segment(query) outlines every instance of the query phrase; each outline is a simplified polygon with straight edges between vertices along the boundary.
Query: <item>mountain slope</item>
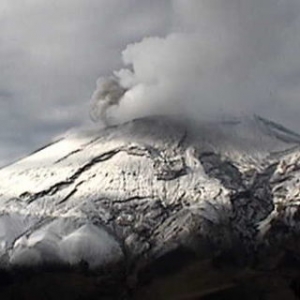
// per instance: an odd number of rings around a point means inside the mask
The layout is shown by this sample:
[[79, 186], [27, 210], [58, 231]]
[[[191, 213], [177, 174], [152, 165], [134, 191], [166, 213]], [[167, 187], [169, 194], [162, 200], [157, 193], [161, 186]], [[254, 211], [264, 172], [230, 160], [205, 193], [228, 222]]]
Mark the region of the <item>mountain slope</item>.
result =
[[122, 125], [72, 134], [7, 167], [0, 170], [0, 261], [3, 268], [43, 266], [49, 264], [72, 266], [84, 264], [91, 270], [100, 269], [109, 265], [124, 264], [131, 270], [140, 270], [168, 254], [183, 248], [201, 257], [214, 257], [230, 252], [237, 261], [252, 261], [274, 249], [278, 249], [287, 242], [294, 246], [299, 229], [300, 136], [273, 122], [256, 116], [252, 118], [197, 124], [177, 121], [163, 117], [151, 117], [132, 121]]

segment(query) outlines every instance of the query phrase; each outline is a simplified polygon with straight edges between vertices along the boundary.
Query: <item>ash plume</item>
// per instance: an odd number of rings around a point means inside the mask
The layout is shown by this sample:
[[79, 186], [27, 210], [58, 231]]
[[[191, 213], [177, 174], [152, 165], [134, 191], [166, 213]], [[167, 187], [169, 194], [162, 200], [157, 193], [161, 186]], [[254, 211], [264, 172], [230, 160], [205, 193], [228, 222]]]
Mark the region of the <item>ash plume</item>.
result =
[[90, 114], [91, 119], [95, 122], [101, 120], [104, 124], [108, 124], [107, 112], [110, 107], [119, 105], [121, 99], [127, 90], [121, 86], [117, 78], [113, 77], [106, 78], [102, 77], [97, 80], [97, 88], [91, 97]]
[[300, 71], [299, 53], [300, 39], [296, 32], [300, 31], [300, 4], [298, 0], [275, 1], [271, 0], [229, 0], [225, 2], [221, 0], [173, 0], [173, 27], [169, 34], [164, 37], [146, 37], [139, 42], [128, 45], [122, 54], [124, 68], [114, 72], [113, 90], [118, 86], [122, 90], [106, 100], [106, 87], [98, 89], [93, 96], [93, 105], [100, 108], [96, 115], [105, 120], [107, 109], [114, 105], [109, 111], [114, 119], [121, 121], [153, 114], [170, 114], [194, 119], [213, 118], [222, 114], [237, 115], [253, 114], [258, 113], [293, 127], [300, 113], [298, 84]]

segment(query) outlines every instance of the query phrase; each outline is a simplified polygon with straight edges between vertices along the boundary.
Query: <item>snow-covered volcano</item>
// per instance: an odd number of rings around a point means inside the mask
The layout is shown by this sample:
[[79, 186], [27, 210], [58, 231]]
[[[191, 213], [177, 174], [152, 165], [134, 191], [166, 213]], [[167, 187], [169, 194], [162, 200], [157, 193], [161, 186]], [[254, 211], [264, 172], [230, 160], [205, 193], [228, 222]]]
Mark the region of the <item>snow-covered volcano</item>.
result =
[[300, 136], [277, 124], [260, 117], [255, 117], [216, 122], [194, 123], [182, 122], [163, 117], [149, 117], [102, 129], [87, 130], [67, 136], [0, 170], [0, 251], [2, 267], [43, 265], [48, 263], [75, 265], [84, 262], [92, 269], [118, 262], [146, 258], [151, 261], [170, 251], [183, 246], [211, 253], [236, 247], [249, 254], [260, 246], [273, 246], [299, 232], [300, 150]]

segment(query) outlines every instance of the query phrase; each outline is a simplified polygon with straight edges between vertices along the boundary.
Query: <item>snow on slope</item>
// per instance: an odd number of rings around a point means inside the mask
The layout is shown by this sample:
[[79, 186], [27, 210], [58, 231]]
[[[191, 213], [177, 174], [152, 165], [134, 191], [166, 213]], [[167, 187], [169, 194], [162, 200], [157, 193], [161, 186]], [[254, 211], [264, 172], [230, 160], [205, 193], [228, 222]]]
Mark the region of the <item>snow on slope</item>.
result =
[[[261, 222], [271, 217], [275, 203], [267, 189], [268, 184], [261, 178], [278, 176], [280, 164], [287, 156], [298, 157], [300, 137], [271, 122], [259, 117], [248, 118], [212, 123], [190, 124], [161, 117], [150, 117], [103, 129], [86, 131], [72, 134], [1, 170], [0, 175], [0, 253], [3, 266], [54, 263], [77, 264], [84, 260], [92, 268], [124, 259], [124, 251], [134, 256], [150, 252], [154, 255], [158, 255], [190, 238], [195, 227], [206, 236], [213, 227], [209, 224], [239, 222], [242, 200], [236, 201], [234, 197], [250, 189], [259, 194], [246, 208], [246, 215], [252, 213], [251, 220], [237, 225], [236, 231], [254, 235], [254, 229], [261, 223], [264, 230], [269, 226]], [[273, 163], [278, 163], [274, 174], [268, 175], [269, 168]], [[288, 183], [289, 189], [295, 191], [295, 184]]]

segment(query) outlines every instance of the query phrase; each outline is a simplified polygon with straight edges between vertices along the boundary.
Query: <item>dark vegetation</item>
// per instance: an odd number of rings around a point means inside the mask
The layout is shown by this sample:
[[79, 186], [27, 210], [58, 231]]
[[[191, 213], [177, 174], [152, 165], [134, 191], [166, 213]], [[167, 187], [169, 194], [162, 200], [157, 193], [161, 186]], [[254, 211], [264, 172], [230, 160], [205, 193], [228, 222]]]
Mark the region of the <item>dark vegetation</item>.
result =
[[138, 271], [122, 265], [110, 266], [102, 270], [91, 271], [84, 262], [75, 267], [49, 265], [37, 268], [17, 268], [13, 270], [0, 270], [0, 300], [15, 299], [76, 300], [94, 299], [104, 300], [108, 299], [157, 300], [226, 300], [232, 299], [255, 300], [275, 300], [288, 299], [295, 300], [300, 299], [300, 260], [290, 251], [282, 251], [280, 255], [269, 252], [261, 261], [243, 262], [235, 258], [234, 252], [222, 253], [212, 259], [200, 259], [193, 251], [181, 247], [163, 256], [150, 265], [145, 266]]

